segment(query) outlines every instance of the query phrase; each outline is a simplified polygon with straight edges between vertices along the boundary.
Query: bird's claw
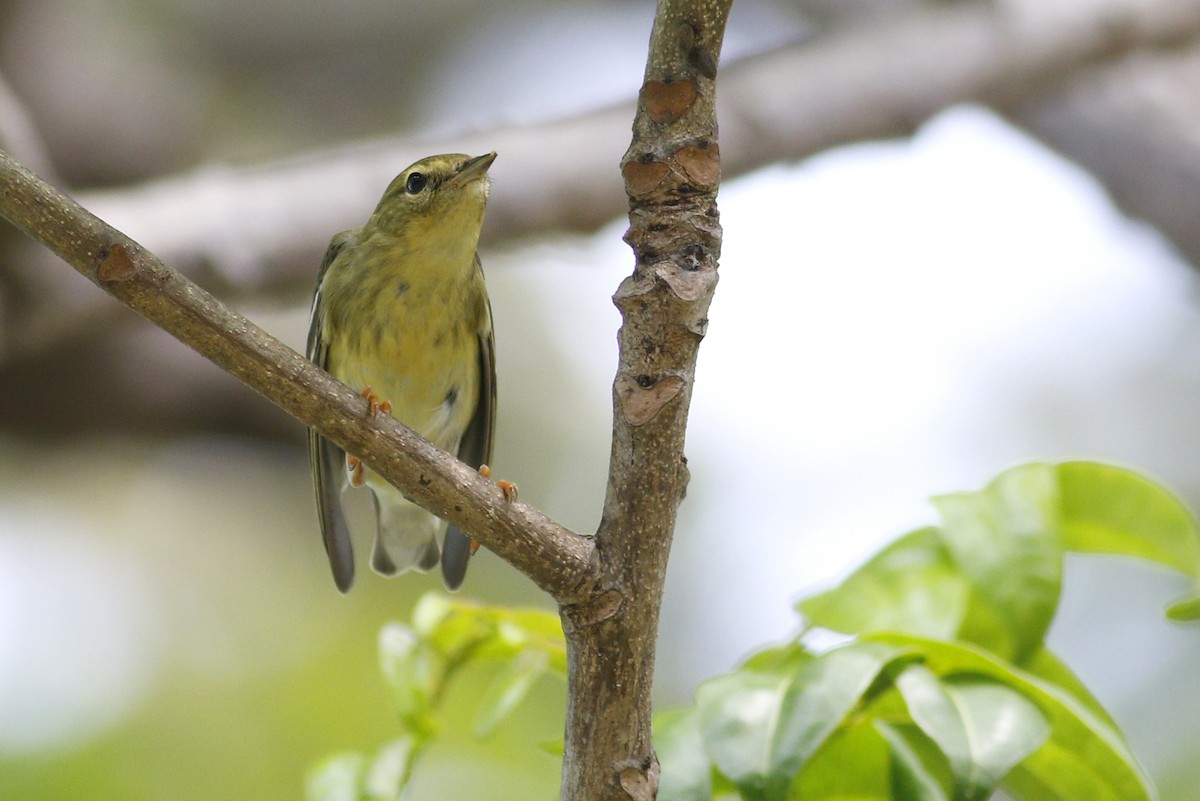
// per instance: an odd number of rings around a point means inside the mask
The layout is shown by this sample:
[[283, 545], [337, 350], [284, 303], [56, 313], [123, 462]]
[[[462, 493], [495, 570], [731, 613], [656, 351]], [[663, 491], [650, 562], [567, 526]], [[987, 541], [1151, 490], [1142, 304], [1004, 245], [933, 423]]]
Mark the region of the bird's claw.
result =
[[388, 400], [381, 400], [378, 396], [373, 393], [373, 389], [371, 385], [366, 385], [359, 395], [367, 401], [368, 414], [374, 415], [379, 412], [390, 413], [392, 410], [392, 403]]
[[496, 483], [504, 496], [506, 502], [511, 503], [518, 499], [518, 487], [514, 482], [498, 479]]
[[[517, 500], [518, 494], [518, 486], [513, 482], [501, 479], [496, 479], [496, 485], [501, 491], [507, 504]], [[485, 478], [490, 478], [491, 474], [491, 470], [489, 466], [485, 464], [479, 467], [479, 473]]]

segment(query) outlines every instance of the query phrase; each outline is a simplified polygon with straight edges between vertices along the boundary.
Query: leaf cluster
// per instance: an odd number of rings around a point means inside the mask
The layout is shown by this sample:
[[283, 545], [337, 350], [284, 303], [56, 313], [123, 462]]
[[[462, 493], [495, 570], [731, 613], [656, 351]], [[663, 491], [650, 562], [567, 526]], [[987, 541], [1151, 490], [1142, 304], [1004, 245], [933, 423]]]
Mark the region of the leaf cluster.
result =
[[[655, 720], [655, 745], [661, 765], [659, 801], [834, 801], [983, 801], [1000, 788], [1017, 801], [1152, 801], [1155, 792], [1110, 715], [1044, 642], [1060, 598], [1066, 553], [1103, 553], [1147, 559], [1200, 581], [1200, 537], [1192, 514], [1166, 489], [1127, 469], [1097, 462], [1031, 463], [1005, 471], [983, 489], [935, 497], [940, 524], [909, 532], [882, 549], [837, 586], [803, 599], [796, 605], [806, 624], [792, 641], [763, 649], [730, 673], [710, 679], [698, 689], [694, 707], [660, 713]], [[399, 798], [418, 757], [436, 736], [439, 704], [450, 680], [467, 666], [489, 663], [495, 675], [481, 696], [474, 729], [479, 737], [494, 732], [543, 674], [566, 675], [566, 659], [559, 619], [548, 612], [484, 607], [430, 594], [419, 603], [409, 625], [391, 624], [380, 635], [382, 667], [404, 733], [372, 756], [349, 754], [328, 759], [310, 777], [308, 797], [314, 801], [352, 801]], [[1171, 604], [1166, 614], [1179, 621], [1200, 619], [1200, 591]]]
[[[835, 799], [865, 801], [981, 801], [1000, 789], [1020, 801], [1151, 801], [1155, 792], [1110, 715], [1044, 643], [1061, 593], [1064, 555], [1071, 551], [1140, 557], [1200, 579], [1200, 541], [1193, 516], [1168, 491], [1127, 469], [1091, 462], [1029, 463], [1006, 471], [981, 490], [935, 497], [941, 525], [911, 531], [883, 549], [836, 587], [798, 602], [807, 627], [794, 641], [755, 654], [737, 670], [701, 685], [693, 709], [659, 717], [655, 738], [663, 768], [660, 801], [736, 798], [758, 801]], [[1167, 609], [1174, 620], [1196, 619], [1199, 606], [1195, 592]], [[822, 651], [809, 644], [832, 631], [845, 636], [840, 644]]]
[[493, 733], [519, 704], [542, 675], [566, 676], [566, 654], [559, 617], [542, 610], [488, 607], [431, 592], [420, 599], [408, 624], [392, 623], [384, 627], [379, 638], [381, 667], [402, 732], [371, 755], [347, 753], [329, 757], [313, 769], [306, 784], [309, 801], [381, 801], [399, 798], [411, 777], [413, 766], [438, 736], [438, 712], [450, 682], [457, 676], [482, 663], [493, 668], [493, 677], [480, 696], [472, 732], [481, 739]]

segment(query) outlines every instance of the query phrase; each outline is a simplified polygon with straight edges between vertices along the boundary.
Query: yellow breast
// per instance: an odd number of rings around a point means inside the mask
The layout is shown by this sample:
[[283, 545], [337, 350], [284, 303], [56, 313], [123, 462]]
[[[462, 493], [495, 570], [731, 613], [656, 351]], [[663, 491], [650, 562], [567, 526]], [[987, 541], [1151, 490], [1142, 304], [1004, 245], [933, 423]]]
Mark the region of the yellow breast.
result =
[[329, 344], [329, 371], [356, 390], [370, 386], [377, 397], [392, 402], [392, 415], [441, 447], [453, 450], [472, 417], [479, 391], [479, 336], [490, 329], [482, 280], [472, 252], [464, 259], [462, 253], [431, 252], [377, 235], [349, 244], [330, 267], [325, 281], [326, 337]]

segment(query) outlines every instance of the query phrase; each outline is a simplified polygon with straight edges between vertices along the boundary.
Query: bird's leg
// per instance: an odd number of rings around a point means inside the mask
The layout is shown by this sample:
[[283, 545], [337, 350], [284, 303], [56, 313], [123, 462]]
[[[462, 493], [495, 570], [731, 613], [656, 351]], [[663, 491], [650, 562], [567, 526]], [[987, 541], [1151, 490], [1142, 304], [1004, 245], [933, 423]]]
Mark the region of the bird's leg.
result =
[[[518, 492], [518, 488], [515, 483], [501, 479], [497, 479], [496, 484], [501, 491], [507, 503], [511, 503], [517, 499]], [[477, 469], [483, 478], [490, 478], [491, 474], [491, 470], [488, 465], [484, 464]], [[480, 543], [476, 540], [472, 539], [470, 543], [470, 552], [473, 556], [480, 546]]]
[[356, 487], [362, 486], [364, 482], [364, 466], [361, 460], [353, 455], [346, 454], [346, 464], [351, 486]]
[[[379, 412], [390, 413], [393, 405], [387, 400], [381, 400], [374, 393], [371, 385], [366, 385], [359, 395], [367, 401], [367, 413], [373, 416]], [[351, 486], [356, 487], [362, 486], [365, 480], [365, 468], [361, 460], [354, 455], [346, 454], [346, 464]]]

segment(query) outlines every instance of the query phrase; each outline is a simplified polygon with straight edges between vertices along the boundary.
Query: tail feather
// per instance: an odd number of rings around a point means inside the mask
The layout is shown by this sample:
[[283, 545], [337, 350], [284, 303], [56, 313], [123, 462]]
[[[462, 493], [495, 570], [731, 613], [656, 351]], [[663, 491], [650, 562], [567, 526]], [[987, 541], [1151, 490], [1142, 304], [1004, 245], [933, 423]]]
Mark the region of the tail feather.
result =
[[446, 525], [440, 519], [403, 498], [398, 499], [386, 497], [376, 499], [378, 528], [372, 558], [372, 567], [381, 574], [391, 576], [411, 569], [426, 572], [438, 564], [440, 553], [439, 539]]
[[442, 570], [444, 583], [448, 590], [457, 590], [463, 583], [471, 554], [471, 540], [455, 526], [449, 526], [444, 538], [442, 562]]

